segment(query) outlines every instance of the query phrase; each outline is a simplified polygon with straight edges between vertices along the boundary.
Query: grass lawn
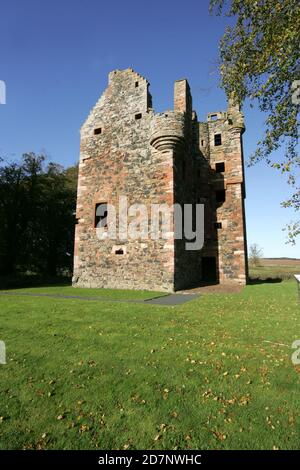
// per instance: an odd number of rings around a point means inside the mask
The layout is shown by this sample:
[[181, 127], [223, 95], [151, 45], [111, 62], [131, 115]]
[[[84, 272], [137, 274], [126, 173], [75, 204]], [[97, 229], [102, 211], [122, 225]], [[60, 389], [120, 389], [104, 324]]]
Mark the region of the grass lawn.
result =
[[[172, 307], [137, 303], [91, 302], [83, 300], [40, 297], [0, 296], [0, 340], [5, 341], [7, 349], [7, 365], [0, 365], [0, 449], [195, 449], [300, 449], [300, 367], [291, 364], [292, 342], [300, 337], [300, 306], [297, 302], [296, 282], [287, 281], [282, 283], [249, 285], [240, 294], [204, 295], [183, 305]], [[63, 287], [22, 290], [26, 292], [42, 292], [92, 296], [127, 299], [153, 297], [152, 293], [74, 289]]]
[[158, 292], [127, 290], [100, 289], [74, 288], [71, 286], [54, 286], [48, 287], [36, 287], [21, 289], [22, 288], [16, 289], [3, 290], [3, 292], [21, 294], [41, 294], [63, 296], [77, 296], [93, 298], [119, 300], [145, 300], [166, 295], [166, 293]]

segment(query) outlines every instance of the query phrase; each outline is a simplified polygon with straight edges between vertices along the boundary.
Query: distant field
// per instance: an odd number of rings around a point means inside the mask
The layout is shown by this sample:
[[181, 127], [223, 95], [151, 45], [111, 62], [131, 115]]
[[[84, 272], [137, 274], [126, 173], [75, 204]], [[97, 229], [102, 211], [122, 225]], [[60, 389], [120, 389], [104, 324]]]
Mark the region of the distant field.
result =
[[296, 266], [300, 267], [300, 259], [280, 258], [263, 258], [262, 261], [263, 266]]
[[294, 274], [300, 274], [300, 259], [278, 258], [263, 258], [261, 261], [261, 266], [254, 267], [250, 264], [249, 268], [250, 278], [254, 278], [265, 279], [270, 278], [274, 279], [276, 278], [284, 280], [293, 278]]

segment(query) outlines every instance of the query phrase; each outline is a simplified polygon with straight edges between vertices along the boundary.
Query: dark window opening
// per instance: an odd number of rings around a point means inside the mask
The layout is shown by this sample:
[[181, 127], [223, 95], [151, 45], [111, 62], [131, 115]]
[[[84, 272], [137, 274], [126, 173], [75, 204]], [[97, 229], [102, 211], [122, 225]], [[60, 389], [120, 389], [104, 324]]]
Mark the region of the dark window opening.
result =
[[219, 146], [222, 145], [222, 141], [221, 134], [215, 134], [214, 137], [214, 144], [215, 146]]
[[219, 190], [217, 191], [216, 192], [216, 201], [217, 203], [221, 203], [225, 202], [226, 198], [226, 194], [225, 190]]
[[136, 80], [135, 85], [136, 88], [139, 87], [139, 82], [137, 81]]
[[140, 113], [139, 113], [135, 115], [135, 119], [138, 120], [140, 120], [142, 118], [142, 114]]
[[122, 248], [118, 248], [120, 249], [115, 250], [115, 254], [118, 255], [123, 255], [124, 254], [124, 250]]
[[107, 218], [108, 214], [107, 209], [107, 203], [97, 203], [95, 207], [95, 228], [101, 228], [99, 227], [106, 228], [107, 228]]
[[220, 162], [215, 164], [215, 169], [217, 173], [220, 173], [225, 172], [225, 164], [224, 162]]
[[202, 278], [203, 282], [212, 284], [217, 282], [217, 267], [216, 258], [214, 257], [203, 257], [202, 260]]
[[217, 120], [218, 117], [217, 114], [213, 114], [211, 115], [210, 116], [210, 120], [213, 121]]
[[204, 146], [204, 140], [202, 138], [201, 142], [201, 146]]
[[102, 128], [95, 128], [94, 131], [94, 135], [100, 135], [102, 132]]
[[222, 223], [220, 222], [215, 222], [214, 225], [215, 229], [222, 229]]

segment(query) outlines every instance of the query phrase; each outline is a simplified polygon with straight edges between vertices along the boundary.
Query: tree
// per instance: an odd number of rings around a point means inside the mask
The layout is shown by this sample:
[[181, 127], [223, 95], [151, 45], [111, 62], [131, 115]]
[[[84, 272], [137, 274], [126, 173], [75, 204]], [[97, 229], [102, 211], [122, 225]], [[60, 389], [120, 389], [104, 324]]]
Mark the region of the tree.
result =
[[255, 243], [250, 246], [249, 255], [249, 261], [251, 265], [257, 267], [261, 265], [261, 260], [263, 256], [263, 254], [262, 249], [258, 246], [259, 245]]
[[[220, 56], [221, 84], [228, 96], [233, 94], [240, 103], [249, 98], [251, 102], [257, 100], [260, 110], [266, 113], [265, 129], [263, 137], [258, 143], [255, 154], [250, 158], [250, 165], [264, 159], [272, 167], [278, 169], [287, 176], [288, 182], [293, 188], [293, 196], [281, 204], [285, 207], [291, 207], [298, 211], [300, 210], [300, 189], [296, 179], [299, 171], [300, 161], [297, 151], [299, 124], [297, 120], [300, 106], [300, 69], [299, 46], [300, 16], [300, 0], [210, 0], [210, 9], [219, 15], [225, 12], [226, 16], [234, 17], [234, 24], [226, 29], [225, 33], [220, 43]], [[295, 238], [300, 232], [300, 221], [294, 221], [287, 228], [290, 242], [295, 243]], [[283, 145], [285, 146], [284, 156], [278, 160], [274, 161], [273, 152]]]
[[10, 274], [14, 272], [17, 254], [20, 249], [22, 234], [24, 228], [26, 207], [25, 188], [23, 182], [25, 177], [23, 168], [16, 163], [12, 163], [0, 168], [0, 218], [1, 222], [0, 227], [0, 272]]
[[45, 156], [29, 153], [23, 155], [21, 162], [3, 163], [0, 167], [0, 270], [2, 274], [13, 274], [29, 270], [38, 273], [54, 276], [67, 269], [71, 271], [72, 267], [75, 218], [74, 214], [76, 203], [77, 175], [77, 166], [66, 169], [56, 163], [50, 163], [45, 167]]

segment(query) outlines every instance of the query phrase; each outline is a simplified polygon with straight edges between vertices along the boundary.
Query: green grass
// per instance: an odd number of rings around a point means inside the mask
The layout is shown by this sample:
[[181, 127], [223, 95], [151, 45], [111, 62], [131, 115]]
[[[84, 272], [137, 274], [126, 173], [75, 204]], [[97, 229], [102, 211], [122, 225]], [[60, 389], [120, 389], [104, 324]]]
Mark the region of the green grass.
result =
[[99, 289], [75, 288], [68, 286], [48, 286], [46, 287], [19, 288], [17, 289], [4, 290], [1, 292], [6, 292], [10, 294], [14, 293], [17, 294], [41, 294], [65, 296], [76, 296], [105, 299], [120, 300], [143, 300], [166, 295], [165, 293], [159, 292], [152, 292], [140, 290], [141, 291], [127, 290]]
[[[300, 366], [294, 366], [291, 361], [291, 343], [300, 337], [300, 307], [297, 302], [296, 283], [290, 281], [277, 284], [248, 285], [240, 294], [222, 295], [204, 295], [188, 303], [174, 307], [141, 304], [14, 296], [0, 297], [0, 339], [7, 343], [7, 364], [0, 367], [0, 449], [182, 449], [187, 448], [218, 449], [298, 449], [300, 439]], [[140, 293], [122, 292], [130, 298]], [[56, 288], [55, 292], [65, 293], [67, 288]], [[42, 292], [54, 292], [50, 288]], [[116, 298], [120, 298], [120, 292], [116, 292]]]

